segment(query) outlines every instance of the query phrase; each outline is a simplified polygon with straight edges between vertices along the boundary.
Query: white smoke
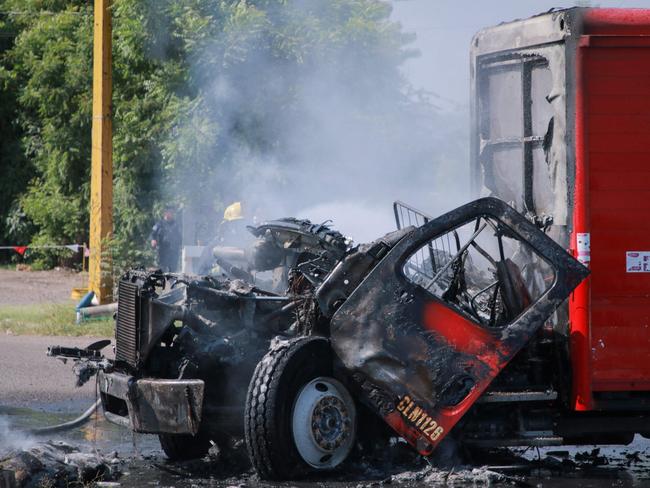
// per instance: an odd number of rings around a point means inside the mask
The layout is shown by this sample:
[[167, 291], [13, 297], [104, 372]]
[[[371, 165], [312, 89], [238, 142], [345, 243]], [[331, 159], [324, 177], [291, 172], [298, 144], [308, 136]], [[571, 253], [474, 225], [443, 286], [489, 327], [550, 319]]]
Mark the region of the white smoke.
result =
[[12, 427], [11, 423], [8, 417], [0, 414], [0, 455], [11, 451], [27, 449], [35, 444], [35, 440], [25, 433]]
[[[368, 58], [362, 45], [351, 42], [333, 58], [317, 53], [296, 67], [258, 47], [259, 39], [247, 31], [233, 37], [249, 39], [251, 44], [240, 48], [247, 50], [251, 59], [226, 66], [210, 62], [215, 51], [223, 48], [221, 39], [215, 39], [194, 62], [192, 80], [199, 80], [200, 103], [196, 110], [181, 121], [174, 137], [200, 133], [201, 148], [187, 145], [194, 157], [215, 163], [208, 175], [199, 172], [191, 160], [181, 164], [167, 194], [179, 194], [193, 200], [211, 201], [212, 211], [202, 206], [196, 218], [219, 222], [218, 208], [237, 200], [243, 201], [250, 218], [271, 219], [286, 216], [299, 216], [318, 222], [332, 220], [335, 227], [358, 242], [371, 240], [395, 228], [391, 203], [398, 198], [434, 215], [465, 202], [469, 195], [466, 114], [439, 110], [426, 93], [416, 90], [393, 66], [389, 57]], [[289, 16], [318, 3], [294, 1], [293, 7], [273, 12]], [[245, 136], [248, 129], [261, 134], [260, 141], [251, 141]]]

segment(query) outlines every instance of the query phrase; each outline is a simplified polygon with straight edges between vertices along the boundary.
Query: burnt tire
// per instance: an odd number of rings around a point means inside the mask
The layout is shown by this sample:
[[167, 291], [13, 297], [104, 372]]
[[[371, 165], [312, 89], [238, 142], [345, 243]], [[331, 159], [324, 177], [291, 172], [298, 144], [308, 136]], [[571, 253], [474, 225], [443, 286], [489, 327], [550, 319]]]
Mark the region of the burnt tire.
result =
[[332, 378], [332, 354], [328, 340], [321, 337], [304, 337], [276, 344], [259, 363], [249, 385], [245, 411], [245, 436], [246, 446], [252, 465], [262, 480], [287, 480], [298, 479], [316, 471], [332, 469], [342, 462], [350, 452], [355, 435], [356, 410], [352, 398], [342, 384]]
[[200, 432], [194, 436], [190, 434], [158, 434], [160, 444], [166, 456], [172, 461], [180, 461], [201, 458], [207, 454], [211, 446], [210, 440], [207, 434]]

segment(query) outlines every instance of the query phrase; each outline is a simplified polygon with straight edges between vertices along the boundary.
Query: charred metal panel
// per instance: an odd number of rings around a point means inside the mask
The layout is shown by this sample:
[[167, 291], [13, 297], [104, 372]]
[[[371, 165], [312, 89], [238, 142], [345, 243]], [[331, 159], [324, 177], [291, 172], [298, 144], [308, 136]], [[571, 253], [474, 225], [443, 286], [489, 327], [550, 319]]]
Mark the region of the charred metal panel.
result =
[[[331, 322], [331, 337], [333, 349], [361, 393], [362, 398], [390, 425], [422, 454], [429, 454], [483, 392], [490, 383], [588, 273], [584, 267], [521, 215], [500, 200], [485, 198], [466, 205], [432, 221], [403, 238], [371, 272], [334, 315]], [[515, 311], [508, 323], [498, 324], [492, 321], [487, 324], [461, 310], [457, 305], [440, 298], [404, 274], [405, 264], [416, 251], [442, 235], [473, 221], [488, 218], [498, 221], [500, 226], [494, 232], [513, 236], [533, 249], [537, 256], [552, 268], [552, 280], [534, 302], [527, 304], [525, 309]], [[440, 276], [454, 267], [449, 259], [435, 274]], [[464, 245], [459, 244], [456, 259], [461, 259], [472, 238]], [[509, 290], [518, 290], [516, 279]]]
[[361, 282], [371, 268], [385, 256], [392, 247], [406, 235], [413, 231], [414, 227], [408, 227], [389, 233], [371, 243], [360, 245], [339, 262], [316, 291], [316, 296], [320, 309], [324, 316], [330, 317], [339, 306]]
[[[515, 204], [517, 210], [526, 213], [542, 227], [546, 227], [553, 238], [564, 247], [569, 247], [570, 211], [572, 204], [575, 149], [572, 143], [574, 122], [574, 51], [581, 32], [583, 15], [588, 9], [575, 8], [545, 13], [528, 19], [515, 21], [482, 30], [474, 36], [471, 47], [471, 107], [472, 111], [471, 148], [471, 167], [473, 192], [477, 196], [494, 196]], [[494, 84], [499, 86], [507, 101], [505, 114], [500, 112], [489, 99], [494, 97], [494, 86], [490, 94], [490, 80], [493, 76], [508, 70], [519, 72], [517, 92], [509, 89], [494, 77]], [[500, 135], [491, 131], [486, 121], [501, 120], [508, 116], [521, 118], [521, 134]]]
[[189, 433], [194, 435], [198, 433], [202, 412], [204, 385], [203, 380], [179, 380], [141, 379], [136, 382], [127, 401], [131, 421], [134, 431], [144, 433]]
[[560, 42], [572, 34], [578, 13], [585, 9], [575, 8], [543, 13], [527, 19], [509, 22], [481, 30], [472, 38], [472, 56], [480, 56], [512, 49], [520, 49], [528, 47]]
[[132, 376], [116, 373], [105, 373], [101, 372], [99, 378], [100, 392], [104, 395], [125, 401], [128, 408], [128, 418], [123, 416], [119, 419], [115, 413], [109, 411], [107, 417], [109, 421], [128, 425], [134, 432], [148, 433], [190, 434], [194, 435], [198, 432], [202, 415], [204, 391], [204, 381], [195, 379], [185, 380], [148, 379], [135, 380]]
[[477, 174], [478, 191], [484, 196], [492, 195], [510, 203], [519, 211], [526, 214], [542, 228], [567, 225], [567, 197], [566, 101], [564, 45], [545, 45], [485, 56], [476, 61], [476, 75], [474, 81], [476, 93], [476, 115], [474, 129], [476, 138], [474, 170]]
[[147, 295], [147, 299], [143, 301], [141, 309], [139, 346], [138, 357], [140, 364], [145, 361], [153, 349], [159, 342], [161, 337], [169, 328], [173, 324], [174, 320], [181, 320], [187, 317], [187, 313], [183, 307], [187, 300], [188, 293], [187, 288], [183, 286], [171, 290], [155, 298], [151, 295]]

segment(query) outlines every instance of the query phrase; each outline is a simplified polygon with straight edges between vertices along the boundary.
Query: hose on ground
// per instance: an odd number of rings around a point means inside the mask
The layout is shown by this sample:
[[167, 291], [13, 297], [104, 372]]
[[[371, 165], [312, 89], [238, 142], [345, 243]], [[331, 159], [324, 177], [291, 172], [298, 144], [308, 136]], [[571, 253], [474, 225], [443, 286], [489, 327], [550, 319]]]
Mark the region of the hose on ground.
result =
[[67, 422], [52, 426], [30, 429], [27, 432], [32, 435], [42, 435], [65, 431], [82, 425], [88, 421], [94, 412], [98, 409], [101, 404], [101, 400], [97, 400], [93, 405], [88, 408], [85, 412], [75, 419]]

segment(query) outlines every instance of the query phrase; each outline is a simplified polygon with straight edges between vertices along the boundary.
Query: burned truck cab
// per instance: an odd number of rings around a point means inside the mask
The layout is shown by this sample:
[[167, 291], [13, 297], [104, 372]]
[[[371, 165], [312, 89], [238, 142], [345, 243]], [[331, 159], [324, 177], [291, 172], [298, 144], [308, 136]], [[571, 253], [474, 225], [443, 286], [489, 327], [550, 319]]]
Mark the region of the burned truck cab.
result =
[[[256, 239], [252, 250], [230, 250], [228, 254], [217, 248], [215, 255], [221, 273], [201, 276], [167, 273], [156, 270], [133, 269], [123, 274], [118, 284], [118, 306], [115, 325], [115, 359], [99, 371], [99, 388], [106, 418], [136, 432], [158, 434], [164, 451], [172, 459], [192, 458], [205, 454], [213, 441], [222, 450], [227, 451], [234, 437], [243, 437], [243, 413], [247, 387], [256, 365], [268, 349], [273, 337], [289, 337], [303, 333], [312, 305], [309, 294], [349, 250], [351, 241], [327, 226], [291, 218], [265, 222], [249, 230]], [[259, 271], [273, 270], [279, 278], [271, 283], [255, 274]], [[223, 257], [235, 254], [248, 256], [250, 260], [234, 264]]]
[[[512, 379], [510, 393], [525, 397], [531, 387], [508, 369], [512, 360], [531, 340], [589, 271], [515, 209], [499, 199], [482, 198], [415, 227], [398, 218], [398, 230], [367, 244], [346, 248], [321, 226], [297, 225], [295, 221], [270, 224], [260, 233], [266, 245], [275, 242], [301, 253], [300, 259], [292, 259], [287, 292], [278, 295], [241, 280], [212, 276], [197, 277], [134, 270], [125, 274], [119, 284], [115, 361], [100, 372], [99, 385], [107, 418], [139, 432], [158, 433], [164, 451], [173, 459], [202, 456], [213, 442], [226, 453], [234, 438], [243, 438], [256, 471], [265, 479], [288, 479], [317, 470], [331, 469], [344, 462], [358, 439], [374, 434], [357, 426], [357, 406], [363, 404], [422, 454], [428, 455], [483, 397], [504, 397], [488, 390], [500, 375]], [[396, 216], [404, 210], [396, 204]]]
[[115, 359], [111, 368], [99, 373], [99, 383], [105, 414], [108, 420], [128, 427], [136, 432], [160, 434], [164, 437], [181, 434], [196, 436], [200, 430], [216, 429], [225, 434], [238, 434], [237, 406], [242, 400], [241, 383], [245, 385], [257, 361], [266, 351], [271, 336], [282, 331], [286, 324], [279, 323], [286, 316], [281, 309], [291, 303], [291, 299], [264, 292], [242, 281], [132, 270], [122, 277], [118, 285], [118, 306], [115, 335]]

